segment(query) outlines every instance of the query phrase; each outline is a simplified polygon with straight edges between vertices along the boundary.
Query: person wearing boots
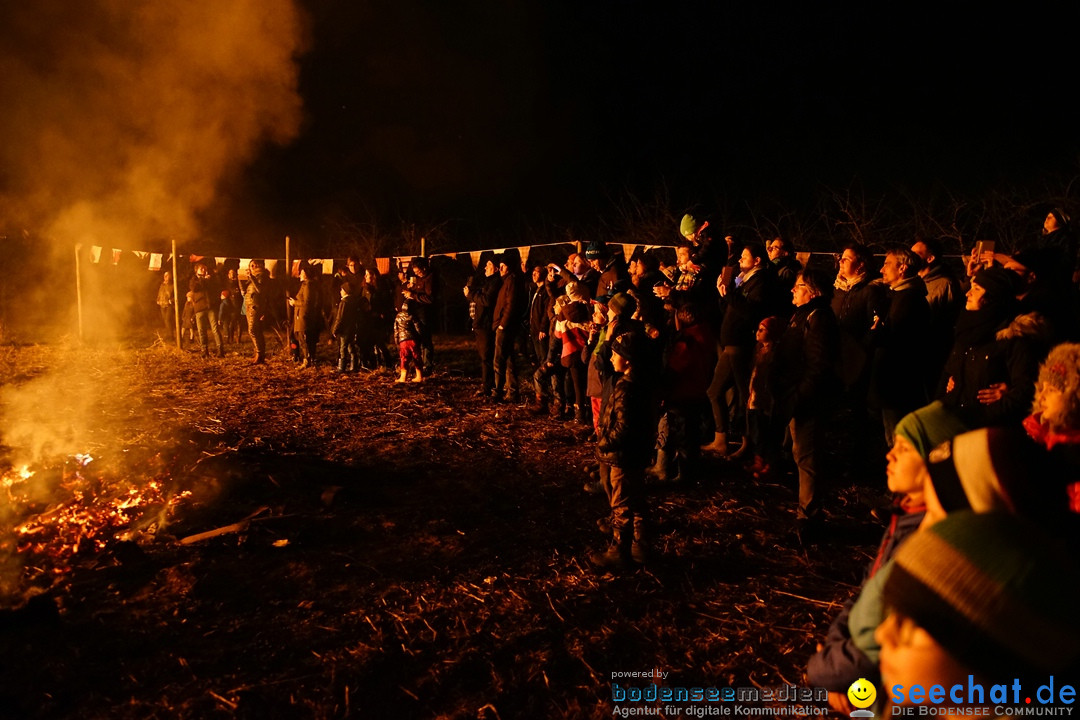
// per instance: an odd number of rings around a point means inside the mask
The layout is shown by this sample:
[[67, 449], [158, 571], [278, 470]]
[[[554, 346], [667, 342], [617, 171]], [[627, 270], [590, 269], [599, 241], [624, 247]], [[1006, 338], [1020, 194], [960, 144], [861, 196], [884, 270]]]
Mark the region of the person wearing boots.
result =
[[338, 346], [338, 358], [337, 371], [342, 373], [355, 371], [360, 363], [359, 348], [356, 342], [357, 331], [359, 327], [361, 295], [353, 291], [353, 286], [348, 282], [342, 282], [340, 289], [340, 301], [337, 306], [331, 328], [331, 336], [337, 340]]
[[634, 368], [641, 360], [643, 338], [637, 333], [624, 333], [616, 338], [612, 346], [612, 362], [614, 369], [620, 376], [602, 415], [596, 451], [601, 468], [601, 476], [606, 482], [611, 513], [612, 542], [606, 551], [592, 554], [590, 559], [598, 568], [619, 570], [631, 567], [633, 563], [644, 563], [647, 558], [643, 526], [646, 521], [645, 470], [649, 462], [654, 438], [650, 392], [647, 384], [635, 377]]
[[220, 292], [207, 267], [202, 264], [196, 264], [195, 273], [190, 282], [190, 295], [202, 358], [209, 357], [208, 334], [215, 340], [217, 357], [224, 357], [224, 350], [223, 341], [218, 320], [217, 309], [214, 304]]
[[302, 358], [299, 368], [315, 367], [317, 363], [317, 346], [323, 323], [321, 292], [319, 282], [312, 266], [306, 263], [302, 263], [299, 270], [301, 283], [295, 298], [289, 298], [289, 304], [294, 308], [293, 333], [300, 346]]
[[251, 259], [249, 266], [249, 281], [245, 290], [245, 304], [249, 336], [252, 340], [255, 352], [253, 364], [264, 364], [266, 351], [265, 337], [264, 333], [266, 320], [266, 297], [269, 292], [269, 277], [265, 270], [264, 261], [260, 259]]

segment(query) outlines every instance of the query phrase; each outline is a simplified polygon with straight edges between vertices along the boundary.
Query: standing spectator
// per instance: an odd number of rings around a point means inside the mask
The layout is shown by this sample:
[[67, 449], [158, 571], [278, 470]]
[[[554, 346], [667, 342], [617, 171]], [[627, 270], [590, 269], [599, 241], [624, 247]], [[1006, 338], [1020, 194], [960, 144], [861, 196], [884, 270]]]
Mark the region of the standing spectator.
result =
[[611, 253], [605, 242], [595, 241], [586, 246], [586, 258], [590, 265], [599, 275], [597, 287], [592, 297], [605, 301], [616, 293], [627, 289], [630, 284], [630, 279], [623, 255], [619, 253]]
[[497, 402], [505, 401], [515, 403], [519, 402], [519, 392], [517, 372], [519, 336], [524, 326], [523, 320], [527, 311], [527, 290], [521, 271], [520, 255], [515, 247], [505, 250], [499, 262], [499, 271], [502, 281], [497, 295], [492, 322], [495, 338], [494, 362], [495, 384], [492, 395]]
[[776, 344], [784, 328], [784, 324], [776, 316], [769, 316], [760, 322], [755, 333], [756, 342], [753, 369], [751, 374], [747, 404], [747, 425], [753, 459], [747, 469], [755, 478], [768, 476], [778, 461], [784, 432], [782, 427], [778, 429], [774, 420], [775, 399], [772, 386], [771, 376]]
[[338, 362], [336, 370], [341, 373], [355, 371], [360, 363], [360, 359], [357, 355], [358, 346], [356, 340], [359, 324], [359, 306], [362, 296], [353, 292], [352, 286], [347, 282], [343, 282], [340, 287], [340, 301], [337, 306], [331, 328], [331, 336], [337, 340], [338, 346]]
[[463, 290], [470, 303], [470, 310], [476, 346], [481, 365], [481, 386], [477, 396], [490, 396], [494, 388], [493, 368], [495, 348], [495, 332], [493, 328], [494, 310], [502, 280], [496, 269], [494, 261], [490, 259], [483, 265], [483, 274], [473, 277]]
[[661, 482], [696, 483], [701, 451], [701, 429], [711, 409], [707, 392], [716, 362], [716, 342], [707, 323], [702, 321], [697, 306], [693, 303], [686, 303], [676, 310], [675, 329], [662, 375], [661, 398], [661, 414], [657, 432], [657, 455], [655, 464], [649, 472]]
[[680, 233], [690, 246], [690, 260], [699, 267], [702, 281], [706, 287], [713, 287], [718, 277], [729, 260], [730, 249], [726, 241], [719, 240], [714, 237], [708, 221], [687, 213], [683, 217], [680, 223]]
[[431, 313], [435, 291], [435, 279], [431, 271], [428, 259], [424, 257], [415, 257], [410, 266], [410, 275], [402, 292], [404, 298], [414, 301], [414, 311], [422, 333], [420, 343], [424, 374], [429, 376], [433, 369], [434, 350], [432, 332], [432, 323], [434, 319]]
[[880, 472], [880, 464], [887, 448], [880, 412], [871, 412], [870, 390], [874, 348], [873, 330], [876, 321], [885, 315], [887, 304], [887, 287], [870, 279], [873, 256], [865, 245], [853, 243], [845, 247], [839, 259], [839, 269], [834, 286], [835, 291], [831, 306], [840, 328], [839, 372], [842, 383], [837, 421], [844, 431], [838, 434], [845, 439], [845, 444], [839, 455], [847, 463], [843, 470], [851, 477]]
[[301, 264], [299, 272], [301, 282], [295, 298], [290, 298], [289, 303], [294, 309], [293, 330], [296, 340], [300, 345], [302, 360], [299, 368], [315, 367], [317, 363], [317, 352], [318, 340], [323, 327], [322, 298], [318, 275], [313, 271], [313, 267], [306, 262]]
[[239, 343], [240, 331], [240, 303], [241, 293], [236, 270], [230, 268], [227, 273], [227, 278], [221, 293], [221, 299], [219, 309], [219, 318], [223, 340], [227, 343]]
[[423, 381], [422, 362], [420, 343], [424, 331], [419, 316], [414, 310], [415, 300], [405, 299], [395, 317], [394, 324], [394, 337], [399, 349], [399, 375], [395, 382], [404, 383], [408, 379], [409, 371], [413, 371], [412, 381], [418, 383]]
[[534, 266], [531, 272], [531, 279], [529, 307], [529, 328], [530, 344], [537, 364], [543, 363], [547, 357], [550, 340], [551, 324], [554, 311], [554, 301], [556, 289], [556, 275], [553, 269], [542, 266]]
[[790, 292], [802, 267], [801, 263], [794, 257], [790, 243], [780, 236], [776, 236], [767, 245], [768, 258], [776, 273], [780, 287], [786, 292]]
[[1037, 247], [1048, 251], [1053, 257], [1052, 266], [1056, 277], [1046, 279], [1063, 284], [1076, 284], [1077, 280], [1078, 243], [1076, 235], [1070, 226], [1070, 219], [1062, 208], [1052, 208], [1044, 220], [1041, 236]]
[[1022, 421], [1030, 407], [1040, 362], [1048, 349], [1049, 328], [1042, 316], [1036, 313], [1017, 315], [1016, 291], [1020, 281], [1013, 272], [997, 266], [977, 270], [967, 295], [965, 309], [957, 323], [955, 344], [945, 369], [946, 385], [941, 400], [946, 409], [956, 415], [971, 429]]
[[245, 305], [249, 336], [252, 340], [255, 352], [252, 364], [264, 364], [266, 351], [265, 338], [265, 327], [268, 311], [267, 307], [270, 297], [269, 277], [265, 270], [264, 260], [260, 259], [252, 259], [249, 264], [249, 280], [245, 292]]
[[383, 275], [374, 267], [367, 267], [364, 272], [364, 291], [370, 307], [370, 320], [372, 328], [372, 349], [360, 347], [363, 355], [370, 353], [374, 356], [371, 368], [390, 367], [391, 356], [386, 349], [391, 340], [394, 315], [394, 292], [388, 277]]
[[647, 513], [644, 483], [645, 470], [652, 449], [653, 433], [650, 391], [635, 375], [634, 368], [640, 357], [642, 337], [634, 333], [624, 333], [613, 342], [611, 361], [615, 372], [620, 374], [602, 416], [596, 449], [597, 457], [609, 478], [612, 540], [606, 552], [593, 554], [590, 559], [598, 567], [608, 569], [625, 569], [635, 562], [643, 563], [647, 559], [645, 522]]
[[925, 389], [927, 357], [929, 349], [930, 309], [926, 299], [926, 287], [918, 272], [923, 264], [921, 258], [908, 248], [898, 247], [889, 251], [881, 269], [882, 279], [889, 288], [888, 304], [874, 329], [876, 346], [874, 360], [872, 392], [881, 413], [887, 444], [891, 446], [896, 423], [908, 413], [926, 405], [930, 401]]
[[927, 345], [926, 366], [926, 387], [928, 396], [933, 396], [952, 346], [953, 330], [960, 312], [964, 306], [964, 290], [959, 280], [944, 261], [941, 243], [933, 239], [918, 239], [910, 249], [923, 260], [924, 266], [918, 273], [926, 287], [926, 297], [930, 312], [930, 323], [926, 336]]
[[[717, 289], [726, 302], [719, 340], [720, 349], [708, 394], [712, 407], [715, 430], [713, 440], [701, 449], [725, 457], [728, 453], [728, 440], [733, 423], [742, 441], [740, 456], [746, 447], [746, 431], [745, 412], [757, 325], [766, 317], [776, 314], [779, 303], [777, 282], [764, 247], [759, 243], [749, 243], [741, 251], [739, 261], [740, 274], [730, 292], [727, 285], [719, 282]], [[735, 388], [735, 401], [731, 413], [726, 404], [727, 389]]]
[[799, 276], [792, 290], [795, 311], [778, 343], [772, 380], [776, 398], [776, 415], [779, 421], [788, 424], [792, 439], [792, 452], [798, 469], [799, 481], [799, 506], [797, 516], [802, 522], [818, 517], [822, 502], [821, 474], [819, 466], [823, 456], [824, 432], [839, 384], [835, 374], [836, 358], [840, 340], [836, 318], [830, 306], [830, 283], [818, 273], [805, 269]]
[[173, 285], [171, 272], [165, 271], [163, 275], [162, 283], [158, 288], [156, 301], [167, 336], [170, 340], [174, 338], [176, 321], [175, 314], [175, 289]]
[[216, 283], [205, 265], [198, 263], [195, 267], [195, 274], [191, 279], [189, 284], [191, 301], [202, 357], [209, 357], [207, 333], [212, 333], [215, 341], [218, 357], [224, 357], [224, 350], [223, 341], [218, 320], [216, 304], [220, 293]]

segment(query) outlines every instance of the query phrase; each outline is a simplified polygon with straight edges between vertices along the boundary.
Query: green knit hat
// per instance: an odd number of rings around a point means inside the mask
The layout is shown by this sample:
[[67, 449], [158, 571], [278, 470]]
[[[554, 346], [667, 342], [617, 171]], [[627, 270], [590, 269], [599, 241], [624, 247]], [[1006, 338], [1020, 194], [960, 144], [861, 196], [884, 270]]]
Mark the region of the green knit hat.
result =
[[1080, 615], [1076, 610], [1076, 599], [1080, 594], [1080, 570], [1068, 552], [1032, 522], [1006, 513], [974, 513], [962, 510], [911, 536], [896, 553], [894, 567], [883, 589], [886, 606], [918, 623], [950, 654], [973, 671], [990, 679], [1072, 671], [1080, 660]]
[[967, 430], [966, 426], [938, 401], [906, 415], [898, 423], [895, 428], [895, 434], [902, 436], [912, 444], [924, 460], [936, 446]]
[[687, 212], [683, 217], [680, 224], [680, 233], [687, 238], [693, 237], [697, 233], [703, 223]]

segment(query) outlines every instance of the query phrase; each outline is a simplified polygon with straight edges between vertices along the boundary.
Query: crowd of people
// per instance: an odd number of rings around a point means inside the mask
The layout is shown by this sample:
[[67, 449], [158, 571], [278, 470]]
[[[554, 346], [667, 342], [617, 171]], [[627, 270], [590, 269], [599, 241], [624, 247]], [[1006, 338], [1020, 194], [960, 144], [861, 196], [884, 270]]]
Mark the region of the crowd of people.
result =
[[[837, 711], [852, 711], [844, 692], [860, 677], [888, 687], [975, 677], [1066, 675], [1080, 669], [1080, 624], [1070, 605], [1080, 584], [1075, 549], [1080, 487], [1080, 344], [1080, 297], [1077, 290], [1077, 243], [1063, 211], [1053, 210], [1039, 235], [1010, 256], [977, 250], [953, 269], [936, 241], [926, 237], [876, 256], [864, 245], [852, 242], [838, 257], [814, 255], [804, 268], [790, 243], [779, 237], [764, 243], [715, 234], [708, 221], [685, 215], [673, 265], [656, 251], [637, 251], [629, 260], [597, 241], [559, 262], [525, 267], [516, 249], [486, 255], [465, 288], [480, 367], [479, 397], [589, 428], [597, 459], [596, 479], [585, 488], [605, 494], [611, 512], [597, 523], [610, 541], [590, 558], [600, 569], [623, 570], [650, 561], [647, 483], [695, 483], [703, 479], [706, 454], [742, 465], [756, 479], [791, 472], [799, 478], [794, 524], [801, 534], [817, 533], [829, 521], [830, 481], [841, 473], [883, 473], [895, 498], [884, 539], [859, 593], [837, 618], [808, 664], [807, 683], [826, 688]], [[317, 341], [326, 324], [337, 343], [339, 372], [387, 363], [389, 343], [397, 344], [398, 382], [422, 382], [431, 370], [434, 351], [428, 314], [435, 294], [427, 260], [419, 257], [393, 284], [352, 258], [335, 279], [335, 303], [302, 263], [299, 287], [287, 289], [298, 363], [315, 365]], [[221, 284], [206, 266], [196, 266], [186, 299], [185, 323], [205, 355], [248, 327], [256, 364], [265, 361], [265, 330], [284, 303], [270, 302], [272, 282], [257, 259], [242, 284], [232, 270]], [[166, 275], [158, 301], [168, 328], [171, 282]]]

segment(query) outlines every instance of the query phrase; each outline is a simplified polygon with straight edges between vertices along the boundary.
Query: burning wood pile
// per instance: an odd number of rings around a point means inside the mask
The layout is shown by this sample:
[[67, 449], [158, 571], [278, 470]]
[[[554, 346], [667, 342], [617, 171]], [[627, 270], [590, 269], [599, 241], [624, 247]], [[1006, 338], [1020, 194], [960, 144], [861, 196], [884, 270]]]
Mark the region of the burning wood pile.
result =
[[88, 454], [76, 454], [53, 466], [11, 468], [0, 475], [0, 496], [4, 504], [0, 542], [7, 553], [15, 552], [22, 561], [21, 575], [13, 590], [19, 595], [32, 594], [52, 585], [56, 577], [70, 570], [74, 557], [103, 551], [116, 542], [133, 541], [154, 535], [165, 526], [173, 509], [189, 495], [191, 491], [171, 489], [168, 474], [162, 474], [148, 479], [125, 477], [111, 472], [107, 465]]

